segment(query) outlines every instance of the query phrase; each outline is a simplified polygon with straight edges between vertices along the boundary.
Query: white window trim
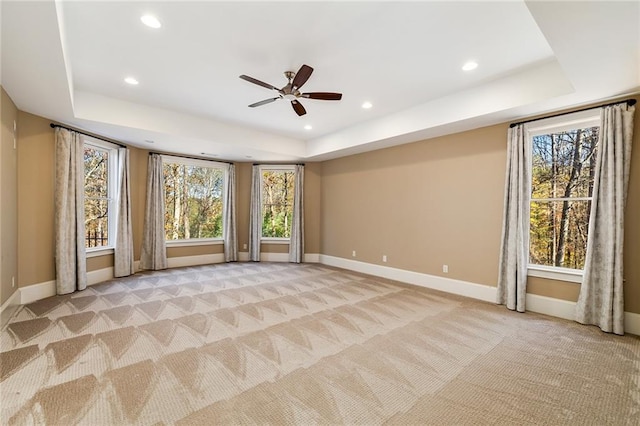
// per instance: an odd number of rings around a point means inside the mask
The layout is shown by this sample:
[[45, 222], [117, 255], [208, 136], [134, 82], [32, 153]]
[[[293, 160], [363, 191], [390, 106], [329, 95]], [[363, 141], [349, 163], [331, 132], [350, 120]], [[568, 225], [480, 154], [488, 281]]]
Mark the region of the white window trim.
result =
[[191, 239], [171, 240], [165, 240], [166, 247], [173, 247], [194, 246], [217, 245], [223, 244], [225, 241], [221, 238], [195, 238]]
[[291, 241], [290, 242], [290, 238], [280, 237], [261, 237], [261, 243], [270, 244], [276, 244], [289, 245]]
[[111, 255], [115, 252], [114, 248], [106, 247], [94, 247], [90, 248], [86, 248], [86, 258], [101, 257], [99, 256]]
[[527, 270], [527, 276], [536, 277], [577, 283], [581, 285], [583, 277], [583, 271], [573, 269], [558, 267], [552, 267], [533, 264], [529, 264]]
[[[295, 165], [259, 165], [260, 181], [260, 209], [262, 210], [263, 201], [262, 197], [263, 177], [263, 171], [290, 171], [295, 172]], [[291, 242], [291, 238], [281, 237], [262, 237], [261, 235], [260, 241], [261, 243], [270, 244], [276, 244], [289, 245]]]
[[[224, 236], [224, 230], [227, 225], [225, 220], [227, 207], [225, 202], [228, 182], [229, 180], [229, 164], [217, 161], [182, 157], [163, 154], [160, 156], [163, 164], [168, 163], [173, 163], [210, 168], [220, 168], [223, 172], [223, 186], [222, 190], [223, 214], [222, 228]], [[225, 243], [222, 236], [218, 238], [195, 238], [175, 240], [169, 240], [165, 239], [165, 247], [171, 247], [194, 246], [217, 245]]]
[[117, 145], [109, 142], [97, 139], [87, 135], [82, 135], [83, 145], [87, 145], [100, 150], [104, 150], [108, 151], [109, 162], [108, 163], [108, 192], [107, 197], [109, 201], [108, 212], [108, 222], [109, 226], [108, 233], [108, 238], [109, 244], [105, 246], [86, 248], [85, 251], [88, 257], [95, 257], [107, 254], [113, 253], [116, 243], [118, 214], [117, 216], [120, 182], [120, 177], [118, 172], [119, 158], [119, 151]]
[[[531, 153], [533, 137], [554, 132], [580, 128], [601, 127], [600, 114], [600, 109], [596, 108], [590, 110], [573, 113], [532, 122], [525, 124], [525, 141], [527, 148]], [[581, 284], [583, 277], [583, 270], [579, 270], [561, 267], [549, 266], [533, 264], [528, 264], [527, 271], [528, 276], [571, 282]], [[551, 201], [553, 200], [562, 201], [566, 198], [553, 199], [545, 198], [532, 198], [529, 192], [528, 197], [530, 206], [532, 201]], [[569, 199], [577, 201], [591, 200], [591, 197], [577, 197]], [[533, 169], [530, 168], [529, 182], [532, 182], [532, 175]], [[529, 247], [527, 247], [527, 260], [529, 257]], [[528, 230], [530, 231], [530, 220], [528, 220], [529, 224]]]

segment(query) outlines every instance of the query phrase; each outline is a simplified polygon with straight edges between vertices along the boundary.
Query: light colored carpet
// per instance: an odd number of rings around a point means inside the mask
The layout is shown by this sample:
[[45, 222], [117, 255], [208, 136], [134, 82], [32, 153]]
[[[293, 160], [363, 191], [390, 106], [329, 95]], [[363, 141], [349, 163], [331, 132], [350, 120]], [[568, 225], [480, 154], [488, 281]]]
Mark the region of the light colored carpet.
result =
[[503, 307], [314, 264], [237, 263], [177, 269], [143, 274], [96, 285], [76, 294], [45, 299], [19, 308], [0, 335], [1, 424], [86, 424], [205, 425], [246, 424], [400, 424], [576, 424], [640, 424], [640, 338], [606, 335], [595, 328], [533, 314], [512, 313]]

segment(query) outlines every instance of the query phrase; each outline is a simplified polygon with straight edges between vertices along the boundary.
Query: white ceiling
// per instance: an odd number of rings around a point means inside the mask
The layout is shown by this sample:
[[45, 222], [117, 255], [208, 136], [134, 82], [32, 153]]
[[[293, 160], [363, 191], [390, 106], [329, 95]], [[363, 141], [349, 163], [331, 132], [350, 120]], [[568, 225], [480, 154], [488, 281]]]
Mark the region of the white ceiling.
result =
[[[188, 2], [2, 1], [2, 85], [20, 109], [147, 149], [193, 155], [207, 152], [223, 159], [245, 161], [275, 161], [320, 160], [456, 132], [640, 91], [640, 2], [482, 2]], [[302, 90], [343, 92], [342, 101], [302, 100], [308, 114], [299, 118], [285, 99], [253, 109], [246, 105], [275, 96], [274, 92], [237, 78], [243, 73], [281, 88], [286, 82], [283, 71], [295, 71], [305, 63], [316, 69]], [[141, 15], [150, 13], [159, 18], [163, 28], [151, 30], [140, 22]], [[476, 71], [464, 72], [460, 67], [471, 58], [480, 64]], [[131, 74], [141, 83], [130, 87], [122, 80]], [[360, 108], [364, 100], [374, 103], [370, 110]]]

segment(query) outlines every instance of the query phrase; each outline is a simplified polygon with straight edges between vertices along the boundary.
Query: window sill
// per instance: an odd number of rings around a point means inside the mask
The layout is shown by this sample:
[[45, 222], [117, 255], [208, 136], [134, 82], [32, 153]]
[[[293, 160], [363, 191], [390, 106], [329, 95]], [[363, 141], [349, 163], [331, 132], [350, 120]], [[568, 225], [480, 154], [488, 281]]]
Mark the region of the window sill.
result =
[[165, 243], [166, 247], [173, 247], [194, 246], [217, 245], [223, 245], [224, 243], [223, 239], [218, 239], [209, 238], [205, 239], [201, 239], [179, 240], [166, 240]]
[[114, 249], [110, 247], [101, 247], [99, 248], [94, 248], [86, 249], [86, 258], [90, 258], [97, 257], [114, 254]]
[[289, 245], [290, 243], [290, 238], [278, 238], [268, 237], [265, 237], [261, 238], [261, 243], [264, 244], [283, 244]]
[[565, 268], [537, 266], [529, 266], [527, 272], [528, 276], [571, 282], [581, 284], [583, 276], [583, 271]]

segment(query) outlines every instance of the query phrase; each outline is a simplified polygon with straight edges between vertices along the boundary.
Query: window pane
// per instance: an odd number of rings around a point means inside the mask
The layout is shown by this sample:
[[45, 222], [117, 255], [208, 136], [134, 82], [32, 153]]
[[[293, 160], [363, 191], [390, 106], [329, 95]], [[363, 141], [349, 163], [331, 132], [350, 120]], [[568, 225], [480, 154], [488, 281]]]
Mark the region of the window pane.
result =
[[165, 234], [167, 240], [207, 238], [222, 238], [223, 205], [224, 173], [223, 169], [172, 163], [164, 163], [163, 169], [165, 184]]
[[561, 201], [539, 202], [532, 201], [531, 205], [530, 222], [530, 251], [529, 260], [530, 264], [562, 267], [574, 269], [584, 269], [591, 201]]
[[85, 197], [108, 198], [108, 152], [85, 145], [84, 150], [84, 175]]
[[85, 241], [85, 247], [100, 247], [109, 245], [108, 237], [109, 233], [108, 220], [108, 209], [109, 201], [105, 199], [85, 199], [85, 230], [86, 234]]
[[532, 198], [551, 198], [590, 197], [592, 193], [599, 127], [584, 128], [536, 136], [532, 137]]
[[262, 237], [274, 237], [289, 238], [291, 231], [291, 224], [293, 212], [294, 180], [294, 171], [280, 171], [268, 170], [263, 172], [262, 176], [263, 180], [262, 191], [262, 215], [263, 219], [262, 230]]

